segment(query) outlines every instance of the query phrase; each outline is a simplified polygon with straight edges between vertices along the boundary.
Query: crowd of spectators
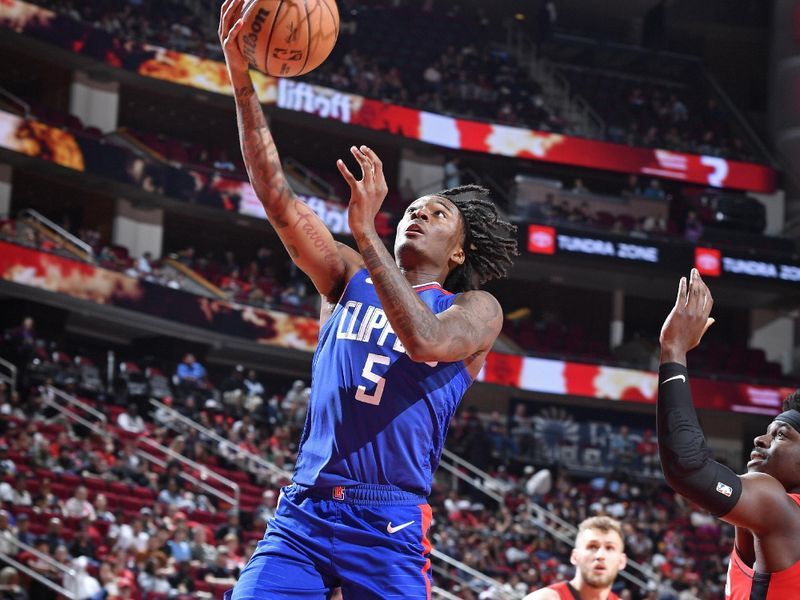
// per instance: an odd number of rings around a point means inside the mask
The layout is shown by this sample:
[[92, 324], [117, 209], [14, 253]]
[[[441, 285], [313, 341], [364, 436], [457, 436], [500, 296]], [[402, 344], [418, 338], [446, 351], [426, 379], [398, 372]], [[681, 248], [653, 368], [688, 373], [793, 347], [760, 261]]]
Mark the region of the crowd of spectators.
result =
[[[503, 51], [486, 51], [473, 44], [461, 47], [447, 46], [436, 59], [417, 73], [410, 67], [401, 69], [386, 63], [387, 59], [363, 48], [355, 47], [343, 53], [341, 59], [327, 63], [306, 77], [309, 81], [353, 93], [419, 108], [433, 112], [509, 125], [524, 126], [538, 130], [564, 132], [568, 127], [567, 123], [546, 106], [541, 86], [529, 77], [513, 58]], [[343, 37], [340, 43], [347, 48], [347, 38]]]
[[[255, 255], [245, 260], [238, 259], [233, 251], [227, 250], [220, 257], [211, 252], [200, 255], [190, 246], [174, 253], [176, 260], [198, 273], [220, 289], [230, 301], [265, 308], [272, 308], [295, 314], [304, 314], [311, 315], [315, 313], [316, 296], [308, 281], [296, 267], [283, 256], [278, 259], [269, 247], [263, 246], [257, 249]], [[276, 268], [276, 260], [280, 262]]]
[[[580, 131], [546, 102], [541, 86], [505, 51], [491, 45], [492, 32], [485, 14], [468, 14], [450, 7], [433, 19], [432, 4], [396, 2], [378, 6], [346, 1], [340, 8], [342, 27], [334, 53], [322, 66], [306, 76], [306, 80], [342, 90], [446, 114], [536, 129], [582, 135]], [[609, 78], [596, 73], [569, 69], [565, 71], [573, 86], [607, 122], [606, 139], [635, 146], [656, 147], [754, 161], [753, 153], [731, 127], [732, 116], [720, 106], [716, 99], [672, 85], [630, 84], [623, 78]], [[140, 42], [145, 41], [201, 56], [221, 60], [215, 22], [219, 2], [199, 10], [197, 6], [176, 1], [157, 4], [119, 0], [108, 3], [81, 3], [70, 0], [42, 0], [43, 5], [116, 36]], [[464, 44], [465, 37], [483, 40]], [[392, 48], [392, 53], [382, 53], [380, 48]]]
[[715, 97], [690, 100], [678, 91], [635, 85], [610, 106], [601, 102], [591, 103], [602, 113], [607, 113], [609, 119], [607, 133], [608, 140], [633, 146], [669, 149], [697, 154], [728, 157], [739, 160], [750, 161], [756, 160], [742, 138], [734, 134], [731, 128], [732, 116], [722, 108]]
[[[220, 258], [211, 252], [198, 255], [193, 247], [187, 247], [169, 255], [221, 290], [229, 301], [296, 314], [315, 315], [316, 299], [305, 277], [284, 258], [276, 265], [277, 259], [269, 247], [260, 247], [251, 259], [239, 262], [233, 251], [227, 250]], [[150, 252], [144, 252], [139, 258], [132, 257], [124, 246], [103, 243], [101, 234], [95, 229], [82, 228], [74, 234], [90, 246], [93, 252], [93, 262], [100, 267], [120, 272], [139, 279], [178, 290], [189, 290], [187, 275], [168, 266], [161, 260], [154, 259]], [[80, 258], [66, 239], [58, 235], [43, 234], [25, 221], [5, 220], [0, 223], [0, 239], [74, 259]]]
[[[22, 395], [0, 382], [0, 501], [0, 541], [13, 555], [47, 577], [81, 593], [80, 598], [163, 598], [168, 596], [215, 597], [233, 582], [274, 512], [278, 479], [247, 462], [249, 452], [290, 471], [308, 403], [308, 387], [299, 379], [284, 393], [269, 393], [257, 373], [237, 366], [225, 377], [214, 377], [189, 353], [176, 367], [171, 394], [155, 412], [139, 411], [130, 397], [112, 396], [94, 404], [110, 416], [109, 437], [70, 425], [43, 405], [50, 393], [27, 362], [41, 342], [32, 319], [7, 331], [2, 354], [17, 357], [23, 375]], [[449, 568], [450, 577], [437, 575], [436, 584], [463, 598], [499, 599], [504, 592], [520, 594], [569, 576], [569, 545], [554, 540], [532, 521], [540, 505], [571, 524], [593, 514], [607, 514], [625, 522], [626, 553], [648, 570], [648, 590], [640, 591], [627, 581], [619, 584], [621, 597], [654, 600], [716, 600], [722, 597], [727, 554], [732, 543], [730, 529], [678, 499], [656, 476], [656, 443], [648, 433], [609, 427], [608, 460], [593, 475], [580, 474], [553, 454], [529, 452], [532, 417], [519, 408], [507, 417], [464, 410], [453, 419], [448, 447], [493, 474], [488, 484], [503, 495], [501, 506], [474, 488], [457, 485], [440, 473], [430, 499], [435, 516], [429, 536], [437, 549], [501, 581], [501, 590]], [[136, 451], [141, 436], [162, 443], [175, 452], [210, 467], [252, 473], [242, 488], [259, 493], [235, 509], [182, 479], [183, 467], [174, 461], [159, 469]], [[76, 571], [67, 577], [37, 554], [20, 550], [8, 537], [15, 537]], [[174, 421], [172, 409], [215, 432], [222, 443]], [[0, 574], [17, 587], [19, 600], [26, 597], [17, 572]], [[72, 383], [66, 387], [89, 403], [93, 400]], [[28, 597], [47, 597], [33, 583]]]

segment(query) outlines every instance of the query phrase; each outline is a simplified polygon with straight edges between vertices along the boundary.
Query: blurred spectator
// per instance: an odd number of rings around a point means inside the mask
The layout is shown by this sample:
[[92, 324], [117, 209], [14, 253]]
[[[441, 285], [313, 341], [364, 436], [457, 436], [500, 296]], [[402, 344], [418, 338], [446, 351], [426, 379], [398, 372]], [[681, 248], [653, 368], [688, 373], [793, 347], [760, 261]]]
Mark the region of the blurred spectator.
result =
[[694, 210], [688, 210], [684, 228], [684, 237], [689, 241], [695, 243], [699, 241], [703, 235], [704, 231], [704, 225]]
[[236, 365], [232, 372], [223, 382], [220, 388], [225, 405], [233, 406], [237, 413], [240, 410], [244, 403], [248, 388], [245, 382], [244, 373], [244, 367], [241, 365]]
[[217, 546], [217, 554], [214, 562], [206, 569], [203, 577], [204, 581], [213, 585], [235, 585], [234, 571], [228, 565], [228, 559], [229, 551], [228, 547], [224, 545]]
[[303, 425], [307, 410], [310, 390], [302, 380], [296, 380], [286, 395], [283, 404], [283, 409], [286, 416], [287, 423]]
[[9, 342], [21, 348], [33, 348], [37, 337], [33, 317], [25, 317], [21, 325], [7, 332], [6, 337]]
[[0, 483], [0, 500], [19, 506], [31, 506], [33, 502], [30, 492], [26, 489], [28, 477], [25, 473], [18, 473], [15, 478], [13, 487], [7, 482]]
[[192, 556], [192, 552], [185, 525], [176, 529], [172, 539], [167, 542], [173, 560], [177, 562], [186, 562], [190, 560]]
[[136, 261], [136, 269], [142, 274], [147, 275], [152, 273], [152, 256], [150, 252], [146, 252]]
[[239, 538], [241, 538], [242, 531], [240, 523], [240, 518], [238, 510], [234, 509], [230, 509], [228, 512], [227, 522], [219, 526], [214, 533], [215, 540], [220, 541], [224, 539], [229, 534], [233, 533]]
[[444, 175], [444, 179], [443, 184], [445, 189], [455, 188], [461, 185], [460, 160], [458, 157], [452, 157], [444, 163], [443, 173]]
[[83, 529], [76, 531], [72, 540], [69, 546], [69, 552], [72, 557], [86, 557], [93, 560], [97, 559], [95, 544], [89, 534], [88, 528], [83, 528]]
[[[4, 444], [0, 444], [0, 472], [4, 476], [15, 475], [16, 471], [16, 466], [13, 460], [8, 457], [8, 446]], [[0, 490], [0, 495], [2, 495], [2, 490]]]
[[206, 385], [206, 370], [196, 359], [193, 354], [187, 353], [177, 368], [176, 375], [179, 387], [191, 391]]
[[30, 531], [30, 520], [28, 514], [24, 513], [20, 513], [16, 515], [16, 528], [15, 537], [22, 542], [32, 546], [36, 538], [35, 534]]
[[626, 184], [622, 191], [622, 196], [637, 196], [642, 195], [643, 191], [641, 186], [639, 180], [638, 176], [634, 174], [630, 174], [627, 179]]
[[81, 485], [76, 488], [74, 496], [68, 499], [64, 506], [64, 516], [68, 518], [82, 518], [87, 517], [93, 522], [96, 518], [96, 513], [92, 504], [88, 499], [88, 491], [86, 487]]
[[578, 194], [590, 193], [590, 191], [585, 185], [581, 178], [575, 178], [572, 189], [572, 192]]
[[28, 600], [28, 593], [20, 584], [20, 577], [19, 573], [14, 567], [6, 566], [0, 570], [0, 600]]
[[47, 544], [48, 550], [52, 555], [58, 547], [62, 547], [66, 548], [66, 544], [63, 535], [63, 521], [57, 517], [52, 517], [48, 522], [46, 530], [42, 538], [42, 541]]
[[661, 199], [665, 198], [665, 193], [661, 186], [660, 180], [654, 178], [650, 180], [648, 186], [644, 189], [643, 194], [646, 197], [656, 199]]
[[138, 405], [135, 403], [130, 403], [127, 408], [126, 412], [120, 413], [117, 419], [117, 424], [120, 428], [129, 433], [138, 434], [145, 431], [145, 424], [143, 418], [138, 413]]
[[192, 563], [197, 566], [201, 566], [213, 563], [216, 557], [216, 551], [215, 547], [207, 542], [207, 531], [204, 526], [198, 525], [192, 529], [192, 541], [190, 545]]
[[137, 579], [140, 590], [148, 594], [163, 594], [168, 595], [174, 590], [168, 578], [169, 570], [164, 567], [158, 556], [147, 560]]
[[259, 380], [255, 371], [251, 369], [248, 372], [247, 376], [244, 381], [244, 385], [246, 389], [247, 396], [244, 408], [249, 412], [255, 412], [262, 405], [265, 392], [264, 386]]

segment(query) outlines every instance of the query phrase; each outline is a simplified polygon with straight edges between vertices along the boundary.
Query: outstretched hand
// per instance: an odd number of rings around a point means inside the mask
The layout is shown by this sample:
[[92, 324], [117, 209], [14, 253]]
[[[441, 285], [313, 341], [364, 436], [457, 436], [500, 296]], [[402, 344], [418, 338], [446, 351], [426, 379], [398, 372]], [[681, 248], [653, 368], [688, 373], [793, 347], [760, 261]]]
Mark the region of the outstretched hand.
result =
[[351, 231], [356, 234], [374, 231], [375, 219], [388, 192], [388, 188], [383, 171], [383, 164], [373, 150], [363, 145], [359, 148], [351, 146], [351, 152], [358, 162], [362, 172], [362, 179], [357, 180], [342, 160], [337, 160], [337, 167], [350, 188], [351, 194], [349, 205], [349, 223]]
[[684, 276], [679, 283], [678, 294], [675, 305], [663, 324], [660, 336], [660, 341], [662, 352], [662, 362], [685, 362], [685, 354], [690, 350], [696, 347], [705, 333], [715, 320], [709, 317], [713, 304], [713, 299], [709, 290], [696, 269], [692, 269], [687, 290], [687, 281]]

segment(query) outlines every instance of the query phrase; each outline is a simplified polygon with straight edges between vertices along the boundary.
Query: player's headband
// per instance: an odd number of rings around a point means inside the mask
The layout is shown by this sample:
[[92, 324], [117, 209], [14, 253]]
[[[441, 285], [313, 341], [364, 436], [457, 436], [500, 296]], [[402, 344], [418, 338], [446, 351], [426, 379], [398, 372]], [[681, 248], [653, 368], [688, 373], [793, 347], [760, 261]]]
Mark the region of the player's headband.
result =
[[775, 420], [784, 423], [788, 424], [794, 428], [800, 434], [800, 411], [795, 409], [791, 409], [784, 412], [775, 417]]

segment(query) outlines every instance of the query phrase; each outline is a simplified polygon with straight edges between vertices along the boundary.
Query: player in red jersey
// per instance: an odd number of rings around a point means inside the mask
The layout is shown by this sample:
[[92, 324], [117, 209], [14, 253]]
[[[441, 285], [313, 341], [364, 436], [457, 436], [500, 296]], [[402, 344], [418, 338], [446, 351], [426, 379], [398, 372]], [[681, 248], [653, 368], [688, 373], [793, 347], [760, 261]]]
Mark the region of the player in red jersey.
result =
[[710, 316], [713, 298], [697, 271], [693, 269], [688, 284], [685, 277], [680, 280], [677, 301], [661, 330], [661, 360], [657, 414], [660, 458], [667, 483], [680, 494], [736, 528], [725, 592], [726, 600], [787, 600], [800, 597], [800, 391], [784, 399], [783, 410], [768, 426], [766, 433], [755, 438], [746, 474], [737, 475], [727, 467], [712, 460], [692, 403], [686, 363], [686, 353], [697, 346], [705, 332], [715, 321]]
[[526, 596], [525, 600], [618, 600], [618, 596], [610, 591], [619, 571], [625, 567], [627, 558], [624, 552], [624, 540], [621, 526], [619, 521], [603, 516], [589, 518], [580, 523], [570, 561], [576, 568], [575, 576], [571, 580], [558, 583], [534, 592]]

